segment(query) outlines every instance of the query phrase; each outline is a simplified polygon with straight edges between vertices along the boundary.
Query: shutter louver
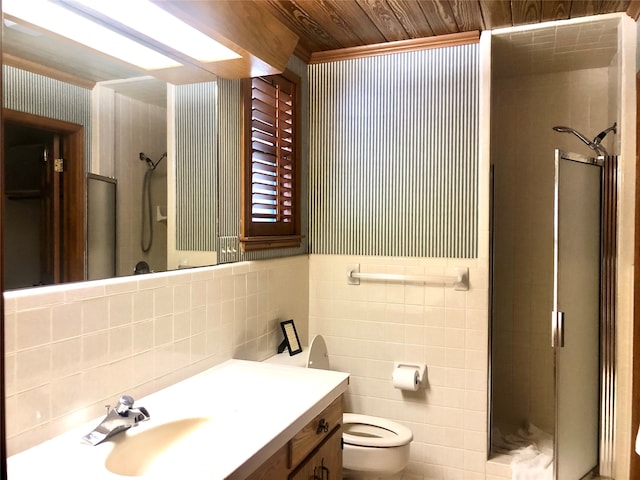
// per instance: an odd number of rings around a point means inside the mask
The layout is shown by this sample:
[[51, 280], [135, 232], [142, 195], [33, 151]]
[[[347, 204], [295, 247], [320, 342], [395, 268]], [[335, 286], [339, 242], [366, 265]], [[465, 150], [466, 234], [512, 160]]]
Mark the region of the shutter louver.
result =
[[291, 72], [287, 71], [279, 75], [243, 79], [243, 146], [244, 150], [243, 175], [243, 193], [241, 235], [240, 239], [243, 251], [278, 248], [298, 248], [303, 238], [300, 234], [299, 161], [298, 130], [298, 87], [301, 78]]
[[253, 78], [251, 88], [251, 100], [252, 104], [251, 117], [251, 147], [252, 153], [251, 172], [251, 221], [261, 223], [291, 223], [293, 219], [293, 183], [295, 162], [293, 148], [294, 123], [293, 106], [293, 91], [294, 85], [281, 79], [277, 83], [261, 78]]

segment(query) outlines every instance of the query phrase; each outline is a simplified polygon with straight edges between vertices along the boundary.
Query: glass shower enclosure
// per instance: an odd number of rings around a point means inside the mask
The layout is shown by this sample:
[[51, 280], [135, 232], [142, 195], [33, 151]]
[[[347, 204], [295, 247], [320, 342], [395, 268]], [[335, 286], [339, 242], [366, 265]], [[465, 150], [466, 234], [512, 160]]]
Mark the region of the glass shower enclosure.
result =
[[571, 480], [581, 479], [592, 472], [609, 475], [613, 467], [610, 437], [612, 429], [607, 413], [613, 404], [613, 383], [615, 374], [613, 361], [615, 268], [615, 176], [617, 157], [590, 157], [556, 150], [554, 167], [538, 185], [551, 185], [537, 190], [532, 198], [506, 203], [500, 188], [517, 190], [517, 186], [504, 183], [514, 179], [494, 171], [492, 218], [491, 442], [493, 454], [509, 453], [514, 474], [527, 472], [540, 479]]

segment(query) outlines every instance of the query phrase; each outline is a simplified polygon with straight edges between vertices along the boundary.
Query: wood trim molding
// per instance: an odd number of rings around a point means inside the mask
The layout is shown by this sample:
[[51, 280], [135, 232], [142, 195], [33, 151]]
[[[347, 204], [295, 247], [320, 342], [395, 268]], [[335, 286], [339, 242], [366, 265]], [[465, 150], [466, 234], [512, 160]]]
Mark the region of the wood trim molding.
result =
[[300, 245], [304, 237], [301, 235], [284, 235], [282, 236], [264, 236], [244, 237], [240, 237], [240, 242], [242, 246], [243, 252], [267, 249], [286, 248], [298, 248]]
[[309, 64], [318, 64], [351, 59], [362, 58], [380, 55], [406, 52], [478, 43], [480, 38], [480, 31], [472, 31], [407, 40], [369, 45], [312, 53]]
[[64, 209], [64, 222], [63, 227], [65, 239], [62, 282], [73, 282], [85, 280], [85, 244], [86, 240], [85, 215], [86, 184], [84, 168], [84, 127], [78, 124], [31, 114], [14, 110], [2, 108], [2, 126], [9, 122], [34, 128], [55, 132], [63, 136], [66, 179], [64, 189], [65, 202]]

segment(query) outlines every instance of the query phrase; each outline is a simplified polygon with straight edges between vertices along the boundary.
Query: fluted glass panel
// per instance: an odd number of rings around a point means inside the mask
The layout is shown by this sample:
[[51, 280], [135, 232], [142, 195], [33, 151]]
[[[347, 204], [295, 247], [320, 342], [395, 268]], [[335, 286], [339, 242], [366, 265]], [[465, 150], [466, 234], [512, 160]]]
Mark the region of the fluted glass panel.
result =
[[310, 66], [310, 198], [310, 252], [320, 254], [336, 254], [471, 258], [477, 256], [478, 217], [479, 48], [477, 44], [379, 56]]

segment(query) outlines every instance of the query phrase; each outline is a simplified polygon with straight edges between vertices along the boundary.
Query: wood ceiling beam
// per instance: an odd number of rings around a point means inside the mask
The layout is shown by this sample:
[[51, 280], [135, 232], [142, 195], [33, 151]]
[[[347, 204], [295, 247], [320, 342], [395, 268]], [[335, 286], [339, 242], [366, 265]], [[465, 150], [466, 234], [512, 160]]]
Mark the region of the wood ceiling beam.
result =
[[316, 52], [311, 55], [310, 64], [317, 64], [343, 60], [368, 57], [380, 55], [445, 47], [478, 43], [480, 38], [480, 31], [473, 31], [446, 35], [442, 35], [416, 39], [362, 46], [322, 52]]

